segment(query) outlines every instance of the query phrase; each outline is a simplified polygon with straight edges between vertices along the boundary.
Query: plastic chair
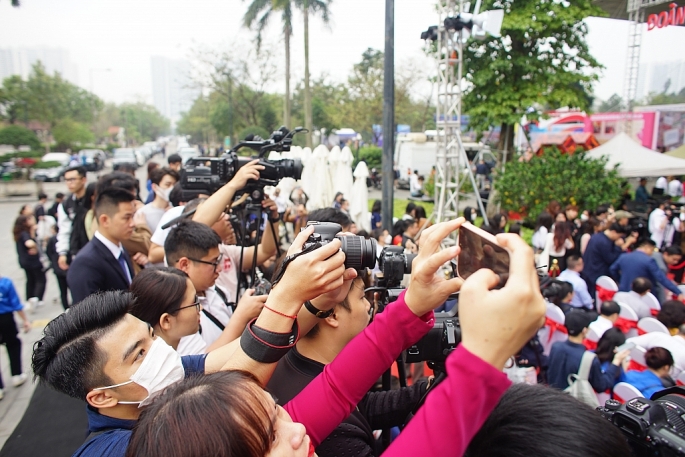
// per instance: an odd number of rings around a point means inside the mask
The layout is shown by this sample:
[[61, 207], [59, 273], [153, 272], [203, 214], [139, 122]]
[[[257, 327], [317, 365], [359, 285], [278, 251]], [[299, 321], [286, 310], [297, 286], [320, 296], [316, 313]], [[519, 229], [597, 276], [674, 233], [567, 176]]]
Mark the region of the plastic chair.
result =
[[[590, 328], [586, 337], [583, 343], [587, 350], [594, 350], [597, 348], [597, 344], [600, 338], [600, 336], [591, 328]], [[604, 404], [602, 403], [600, 402], [600, 404]]]
[[638, 389], [631, 385], [624, 382], [620, 382], [615, 385], [613, 392], [614, 399], [618, 401], [622, 404], [637, 397], [644, 397]]
[[638, 323], [638, 333], [642, 334], [654, 332], [658, 332], [670, 335], [668, 328], [658, 320], [652, 317], [645, 317], [647, 318], [640, 319]]
[[619, 328], [626, 336], [626, 338], [630, 338], [638, 335], [637, 325], [638, 323], [638, 317], [635, 311], [629, 306], [625, 304], [618, 303], [620, 307], [620, 311], [618, 319], [614, 324], [614, 326]]
[[567, 331], [564, 326], [565, 316], [562, 310], [557, 306], [551, 303], [547, 303], [546, 319], [544, 327], [539, 330], [538, 335], [540, 341], [543, 347], [543, 353], [548, 356], [553, 344], [560, 341], [566, 341], [568, 338]]
[[595, 291], [596, 297], [597, 312], [600, 312], [601, 305], [603, 301], [601, 297], [604, 297], [606, 301], [612, 299], [614, 294], [618, 291], [618, 286], [613, 279], [607, 276], [600, 276], [596, 282], [596, 288], [599, 289]]
[[[650, 292], [642, 297], [642, 301], [648, 305], [653, 316], [655, 316], [661, 309], [660, 303], [656, 297]], [[679, 289], [685, 286], [680, 285]]]
[[637, 346], [630, 350], [630, 362], [627, 371], [643, 371], [647, 368], [645, 358], [646, 349], [639, 346]]
[[685, 284], [680, 284], [682, 285], [678, 285], [679, 291], [680, 289], [681, 293], [685, 294]]
[[676, 384], [679, 386], [685, 386], [685, 371], [681, 371], [677, 377], [676, 380]]

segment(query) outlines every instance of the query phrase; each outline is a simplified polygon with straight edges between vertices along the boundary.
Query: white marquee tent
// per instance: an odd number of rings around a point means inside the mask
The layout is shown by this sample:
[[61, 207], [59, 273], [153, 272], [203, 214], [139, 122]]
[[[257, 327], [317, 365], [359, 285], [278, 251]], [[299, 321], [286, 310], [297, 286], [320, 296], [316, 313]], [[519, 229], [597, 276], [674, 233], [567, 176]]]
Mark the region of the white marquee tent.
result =
[[619, 175], [626, 178], [643, 177], [653, 177], [685, 174], [685, 159], [674, 158], [651, 150], [639, 144], [624, 133], [620, 133], [606, 143], [588, 152], [587, 157], [595, 159], [605, 156], [609, 158], [606, 168], [610, 169], [619, 164]]

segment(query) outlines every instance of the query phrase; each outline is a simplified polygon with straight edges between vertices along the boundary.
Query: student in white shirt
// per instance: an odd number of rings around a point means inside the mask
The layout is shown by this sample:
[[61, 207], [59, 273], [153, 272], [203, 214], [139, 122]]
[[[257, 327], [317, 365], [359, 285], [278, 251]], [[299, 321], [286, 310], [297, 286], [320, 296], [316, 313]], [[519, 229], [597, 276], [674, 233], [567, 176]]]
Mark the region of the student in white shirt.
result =
[[170, 194], [174, 186], [180, 178], [177, 172], [168, 168], [157, 168], [150, 173], [150, 177], [152, 184], [152, 190], [155, 195], [154, 200], [143, 207], [138, 211], [144, 214], [148, 226], [151, 232], [154, 233], [161, 219], [167, 210], [171, 209], [170, 198]]
[[618, 319], [620, 311], [620, 306], [614, 301], [606, 301], [602, 303], [600, 310], [600, 314], [596, 320], [589, 324], [589, 328], [600, 337], [608, 330], [614, 326], [614, 324]]

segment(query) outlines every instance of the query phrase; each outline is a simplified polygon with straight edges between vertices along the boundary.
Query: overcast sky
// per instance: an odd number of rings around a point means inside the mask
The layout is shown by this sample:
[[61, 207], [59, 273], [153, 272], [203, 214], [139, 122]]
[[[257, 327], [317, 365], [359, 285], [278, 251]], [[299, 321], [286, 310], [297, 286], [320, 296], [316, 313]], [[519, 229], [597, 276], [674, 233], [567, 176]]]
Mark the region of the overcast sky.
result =
[[[152, 102], [150, 56], [157, 55], [173, 58], [189, 58], [193, 49], [224, 46], [238, 42], [248, 45], [254, 35], [241, 27], [241, 19], [247, 7], [247, 1], [233, 0], [22, 0], [21, 8], [12, 8], [9, 0], [0, 0], [0, 48], [27, 47], [60, 47], [70, 51], [72, 61], [78, 66], [80, 86], [88, 88], [92, 69], [95, 93], [107, 100], [118, 102], [140, 99]], [[310, 57], [312, 75], [327, 74], [342, 81], [367, 47], [382, 49], [384, 44], [384, 2], [380, 0], [335, 0], [332, 5], [332, 23], [326, 28], [319, 19], [310, 20]], [[628, 29], [626, 22], [603, 19], [589, 19], [590, 31], [588, 39], [592, 52], [606, 68], [594, 93], [605, 100], [613, 93], [622, 91]], [[438, 20], [431, 0], [396, 0], [395, 51], [397, 64], [411, 59], [423, 63], [429, 69], [431, 62], [423, 56], [420, 33]], [[642, 63], [682, 59], [681, 45], [685, 42], [685, 27], [671, 27], [644, 33]], [[299, 17], [295, 24], [292, 50], [294, 79], [303, 76], [303, 28]], [[276, 47], [278, 59], [282, 61], [279, 17], [275, 17], [266, 44]], [[112, 72], [100, 71], [108, 67]]]

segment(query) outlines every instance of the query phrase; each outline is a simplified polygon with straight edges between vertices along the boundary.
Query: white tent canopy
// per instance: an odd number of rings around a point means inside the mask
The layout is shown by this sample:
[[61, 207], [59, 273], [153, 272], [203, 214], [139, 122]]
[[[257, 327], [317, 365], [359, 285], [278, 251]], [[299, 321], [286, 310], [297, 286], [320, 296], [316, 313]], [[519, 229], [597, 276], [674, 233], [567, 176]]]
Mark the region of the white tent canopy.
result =
[[653, 177], [685, 174], [685, 159], [674, 158], [651, 150], [640, 145], [624, 133], [620, 133], [606, 143], [588, 152], [587, 157], [595, 159], [605, 156], [609, 158], [606, 168], [610, 169], [618, 164], [619, 175], [626, 178], [643, 177]]

